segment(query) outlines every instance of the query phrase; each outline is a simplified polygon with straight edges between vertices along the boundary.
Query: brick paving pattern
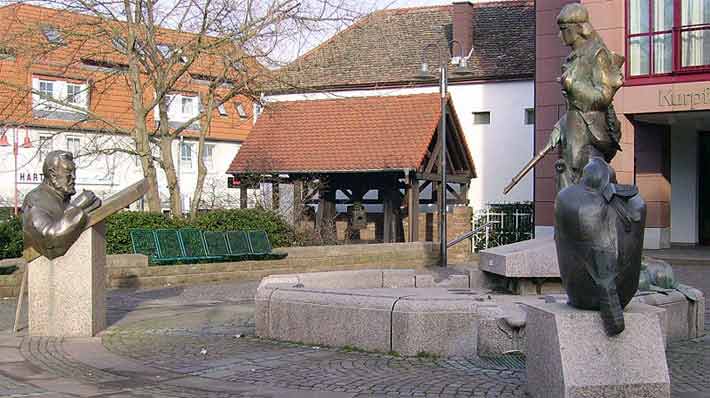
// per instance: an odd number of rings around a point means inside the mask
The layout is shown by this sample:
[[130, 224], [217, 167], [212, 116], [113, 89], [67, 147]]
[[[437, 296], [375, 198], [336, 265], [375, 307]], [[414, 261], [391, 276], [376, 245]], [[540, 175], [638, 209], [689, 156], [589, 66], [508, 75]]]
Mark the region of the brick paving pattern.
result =
[[[77, 396], [111, 398], [176, 398], [199, 397], [213, 398], [316, 397], [342, 398], [390, 397], [525, 397], [525, 365], [518, 356], [493, 361], [481, 358], [403, 358], [399, 356], [263, 340], [254, 337], [254, 307], [252, 299], [257, 283], [227, 284], [144, 290], [118, 290], [110, 292], [108, 300], [111, 327], [98, 339], [87, 339], [87, 346], [132, 363], [139, 363], [164, 373], [155, 377], [116, 370], [111, 366], [85, 363], [66, 347], [72, 342], [59, 339], [25, 337], [16, 341], [7, 337], [14, 314], [14, 300], [0, 301], [0, 397], [27, 397], [68, 398]], [[667, 351], [674, 398], [710, 397], [710, 336], [669, 345]], [[710, 266], [673, 264], [678, 279], [710, 294]], [[3, 358], [3, 353], [17, 350], [18, 360]]]

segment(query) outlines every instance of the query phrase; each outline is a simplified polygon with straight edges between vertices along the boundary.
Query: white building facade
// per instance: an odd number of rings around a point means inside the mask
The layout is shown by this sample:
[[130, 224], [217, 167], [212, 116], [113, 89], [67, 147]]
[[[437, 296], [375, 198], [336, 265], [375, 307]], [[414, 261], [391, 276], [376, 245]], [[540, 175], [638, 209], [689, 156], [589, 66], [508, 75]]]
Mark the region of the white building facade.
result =
[[[73, 153], [77, 164], [76, 177], [77, 192], [84, 190], [92, 191], [104, 199], [142, 178], [143, 174], [139, 158], [133, 154], [132, 141], [129, 137], [84, 132], [18, 127], [10, 127], [5, 130], [5, 139], [0, 139], [0, 207], [14, 208], [16, 202], [21, 207], [24, 195], [36, 187], [43, 179], [42, 165], [45, 155], [53, 150], [65, 150]], [[240, 146], [240, 141], [207, 140], [205, 144], [205, 161], [208, 171], [204, 186], [203, 208], [219, 208], [239, 207], [239, 190], [228, 187], [227, 168]], [[197, 179], [197, 140], [193, 138], [179, 138], [173, 144], [173, 156], [181, 190], [183, 210], [189, 210]], [[164, 211], [169, 210], [169, 196], [164, 172], [156, 162], [161, 203]], [[144, 203], [140, 200], [131, 207], [137, 210], [144, 208]]]

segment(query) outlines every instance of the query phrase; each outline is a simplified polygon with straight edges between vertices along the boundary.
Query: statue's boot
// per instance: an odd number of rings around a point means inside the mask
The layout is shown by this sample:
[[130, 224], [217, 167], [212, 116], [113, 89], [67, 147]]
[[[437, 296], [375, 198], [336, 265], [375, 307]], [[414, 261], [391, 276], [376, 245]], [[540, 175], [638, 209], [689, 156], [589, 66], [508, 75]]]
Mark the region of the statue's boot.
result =
[[616, 335], [622, 332], [625, 328], [623, 313], [623, 309], [620, 302], [615, 283], [609, 283], [608, 286], [602, 287], [600, 289], [600, 296], [599, 307], [600, 313], [606, 333], [610, 336]]

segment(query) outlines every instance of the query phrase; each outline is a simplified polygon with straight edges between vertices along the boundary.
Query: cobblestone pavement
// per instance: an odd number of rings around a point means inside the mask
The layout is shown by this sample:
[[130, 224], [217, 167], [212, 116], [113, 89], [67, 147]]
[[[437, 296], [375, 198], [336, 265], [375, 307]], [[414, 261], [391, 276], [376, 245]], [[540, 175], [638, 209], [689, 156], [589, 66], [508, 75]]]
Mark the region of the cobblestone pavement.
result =
[[[525, 397], [524, 363], [520, 357], [510, 357], [498, 360], [473, 359], [402, 358], [397, 356], [263, 340], [254, 337], [254, 313], [253, 296], [257, 283], [235, 283], [145, 290], [114, 290], [109, 293], [108, 302], [110, 328], [95, 339], [66, 339], [11, 337], [9, 333], [14, 315], [14, 300], [0, 301], [0, 397], [14, 398], [27, 397], [56, 398], [85, 397], [107, 398], [268, 397], [360, 398], [369, 397]], [[667, 352], [674, 398], [710, 397], [710, 336], [691, 341], [669, 345]], [[710, 266], [673, 264], [679, 279], [710, 294]]]

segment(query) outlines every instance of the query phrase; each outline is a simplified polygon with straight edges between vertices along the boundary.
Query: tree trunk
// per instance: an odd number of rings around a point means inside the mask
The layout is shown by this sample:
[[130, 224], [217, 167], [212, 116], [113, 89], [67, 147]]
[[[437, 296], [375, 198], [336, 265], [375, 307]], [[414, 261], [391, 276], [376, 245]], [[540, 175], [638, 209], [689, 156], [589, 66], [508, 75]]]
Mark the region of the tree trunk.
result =
[[207, 173], [207, 169], [204, 160], [204, 152], [205, 138], [211, 125], [214, 105], [214, 97], [210, 94], [207, 100], [205, 115], [204, 120], [203, 118], [198, 142], [197, 161], [197, 177], [195, 189], [193, 194], [190, 212], [191, 220], [196, 217], [202, 197], [204, 182]]
[[[148, 183], [148, 187], [146, 197], [148, 204], [148, 208], [150, 212], [160, 212], [161, 209], [156, 170], [153, 162], [148, 133], [146, 113], [143, 101], [143, 89], [140, 72], [140, 66], [135, 51], [129, 51], [128, 58], [129, 68], [128, 79], [131, 91], [132, 109], [133, 109], [135, 126], [133, 132], [136, 151], [140, 157], [144, 177]], [[132, 23], [128, 22], [128, 41], [132, 49], [135, 39], [135, 34]]]
[[[173, 137], [169, 135], [161, 137], [160, 144], [162, 167], [166, 176], [167, 186], [170, 198], [170, 205], [172, 216], [182, 216], [181, 191], [172, 152], [172, 147]], [[179, 154], [177, 159], [180, 159]]]

